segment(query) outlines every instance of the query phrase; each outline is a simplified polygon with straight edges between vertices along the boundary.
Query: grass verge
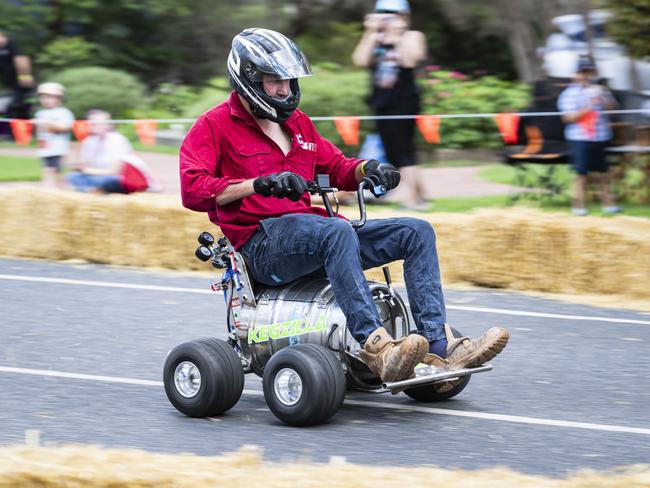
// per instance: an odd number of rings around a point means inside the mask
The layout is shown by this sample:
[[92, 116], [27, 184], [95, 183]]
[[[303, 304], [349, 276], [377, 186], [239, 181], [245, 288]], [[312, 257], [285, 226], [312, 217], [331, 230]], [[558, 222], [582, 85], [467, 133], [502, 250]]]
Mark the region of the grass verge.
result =
[[17, 181], [40, 181], [41, 177], [41, 163], [38, 158], [14, 156], [0, 156], [0, 181], [4, 182]]

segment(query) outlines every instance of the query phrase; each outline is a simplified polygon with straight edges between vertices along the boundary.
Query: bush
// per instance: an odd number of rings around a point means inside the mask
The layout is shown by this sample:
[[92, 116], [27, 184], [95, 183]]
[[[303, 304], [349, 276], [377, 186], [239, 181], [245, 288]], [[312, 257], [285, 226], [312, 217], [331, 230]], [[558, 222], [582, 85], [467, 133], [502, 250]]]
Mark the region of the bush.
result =
[[312, 64], [318, 64], [326, 62], [334, 63], [345, 66], [352, 66], [352, 53], [363, 33], [363, 27], [361, 22], [344, 23], [342, 22], [331, 21], [326, 23], [320, 28], [312, 30], [296, 38], [296, 41]]
[[[494, 113], [518, 110], [528, 105], [528, 85], [500, 80], [492, 76], [473, 78], [458, 73], [436, 70], [429, 67], [418, 81], [422, 91], [422, 113]], [[313, 67], [314, 76], [300, 79], [301, 96], [300, 109], [311, 117], [326, 116], [366, 115], [372, 114], [366, 102], [371, 89], [368, 70], [342, 67], [333, 63], [322, 63]], [[434, 146], [425, 142], [419, 135], [415, 137], [421, 149], [432, 150], [437, 147], [456, 148], [498, 148], [502, 146], [502, 140], [495, 123], [492, 119], [448, 119], [441, 122], [441, 144]], [[184, 117], [196, 117], [213, 106], [225, 100], [228, 95], [228, 81], [223, 78], [215, 78], [210, 83], [215, 87], [202, 90], [191, 104], [191, 96], [183, 99], [190, 104], [184, 112]], [[360, 147], [345, 146], [337, 132], [332, 121], [315, 122], [318, 132], [344, 150], [347, 155], [354, 156]], [[374, 121], [361, 121], [360, 144], [368, 133], [374, 132]]]
[[209, 81], [208, 86], [200, 91], [192, 100], [186, 99], [182, 112], [184, 117], [195, 118], [216, 105], [226, 101], [231, 91], [227, 78], [223, 77], [215, 77]]
[[65, 105], [74, 113], [77, 118], [84, 118], [87, 111], [93, 108], [98, 108], [109, 111], [116, 118], [127, 118], [145, 104], [145, 87], [134, 76], [122, 71], [100, 67], [84, 67], [64, 70], [53, 76], [52, 80], [63, 84], [66, 90], [66, 98]]
[[[314, 75], [300, 80], [301, 96], [300, 110], [313, 117], [320, 116], [366, 115], [371, 113], [366, 101], [370, 88], [368, 75], [366, 71], [346, 68], [342, 71], [337, 65], [326, 65], [313, 66]], [[358, 151], [358, 147], [344, 145], [336, 130], [333, 122], [329, 121], [315, 122], [319, 133], [344, 150], [347, 156], [355, 156]], [[370, 121], [362, 121], [360, 127], [360, 144], [366, 134], [374, 130], [374, 123]]]
[[76, 37], [64, 37], [55, 39], [43, 47], [36, 57], [36, 64], [40, 67], [48, 72], [51, 70], [60, 70], [72, 67], [77, 67], [86, 65], [95, 64], [100, 48], [95, 44], [89, 42], [78, 36]]
[[[426, 74], [419, 79], [422, 90], [422, 113], [434, 114], [473, 113], [496, 113], [521, 110], [529, 104], [529, 88], [526, 84], [504, 81], [492, 76], [484, 76], [473, 78], [457, 72], [442, 71], [430, 65], [426, 70]], [[494, 120], [485, 118], [443, 119], [440, 125], [441, 146], [449, 148], [500, 148], [503, 143]]]

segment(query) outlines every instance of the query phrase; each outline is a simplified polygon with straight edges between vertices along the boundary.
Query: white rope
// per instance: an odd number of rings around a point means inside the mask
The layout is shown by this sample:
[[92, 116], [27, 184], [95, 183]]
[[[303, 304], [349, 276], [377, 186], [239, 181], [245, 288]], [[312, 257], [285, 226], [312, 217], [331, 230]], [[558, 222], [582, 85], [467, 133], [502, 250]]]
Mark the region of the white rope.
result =
[[[351, 118], [361, 120], [397, 120], [414, 119], [420, 117], [433, 116], [442, 119], [483, 118], [493, 118], [504, 113], [516, 115], [523, 117], [532, 117], [561, 116], [564, 112], [503, 112], [501, 113], [480, 113], [448, 114], [430, 114], [408, 115], [389, 115], [385, 116], [367, 115], [341, 116], [324, 116], [310, 117], [312, 121], [318, 122], [323, 121], [332, 121], [342, 118]], [[110, 123], [115, 124], [133, 124], [144, 121], [152, 121], [158, 123], [192, 123], [197, 119], [187, 118], [179, 118], [175, 119], [123, 119], [111, 120]], [[646, 109], [610, 110], [599, 113], [610, 115], [621, 115], [644, 114], [650, 116], [650, 108]], [[0, 118], [0, 122], [8, 122], [14, 119], [4, 118]], [[105, 120], [96, 122], [88, 121], [90, 123], [97, 123], [106, 124]]]

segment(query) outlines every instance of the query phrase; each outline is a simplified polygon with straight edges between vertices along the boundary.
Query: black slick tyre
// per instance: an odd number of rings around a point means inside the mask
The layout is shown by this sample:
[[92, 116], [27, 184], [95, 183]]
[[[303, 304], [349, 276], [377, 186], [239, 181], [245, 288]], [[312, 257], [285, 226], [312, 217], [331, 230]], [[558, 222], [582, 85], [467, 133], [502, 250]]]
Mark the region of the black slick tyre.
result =
[[[424, 402], [437, 402], [447, 400], [461, 393], [470, 381], [471, 375], [467, 375], [452, 382], [446, 382], [418, 387], [411, 388], [404, 390], [405, 394], [417, 401]], [[457, 337], [463, 336], [460, 332], [452, 328], [453, 333]]]
[[335, 355], [321, 346], [313, 344], [300, 344], [295, 346], [285, 348], [273, 355], [265, 367], [263, 377], [263, 390], [268, 407], [277, 418], [292, 426], [308, 426], [324, 423], [337, 412], [344, 400], [346, 388], [346, 381], [342, 366]]
[[163, 372], [164, 387], [169, 400], [176, 409], [191, 417], [204, 417], [222, 414], [234, 406], [240, 398], [244, 388], [244, 373], [239, 356], [227, 342], [213, 338], [205, 338], [180, 344], [170, 351], [166, 359]]

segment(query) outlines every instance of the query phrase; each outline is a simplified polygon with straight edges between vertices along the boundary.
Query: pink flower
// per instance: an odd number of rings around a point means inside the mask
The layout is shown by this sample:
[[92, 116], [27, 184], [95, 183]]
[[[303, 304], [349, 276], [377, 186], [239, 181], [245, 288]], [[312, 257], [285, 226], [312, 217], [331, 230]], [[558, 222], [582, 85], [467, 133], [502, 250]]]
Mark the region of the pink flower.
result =
[[427, 65], [425, 68], [426, 71], [430, 72], [434, 71], [438, 71], [440, 70], [440, 66], [438, 65]]
[[456, 71], [452, 72], [449, 76], [455, 79], [462, 80], [466, 79], [467, 77], [466, 75], [460, 72]]
[[439, 98], [447, 98], [452, 96], [452, 93], [448, 91], [442, 91], [437, 94]]

